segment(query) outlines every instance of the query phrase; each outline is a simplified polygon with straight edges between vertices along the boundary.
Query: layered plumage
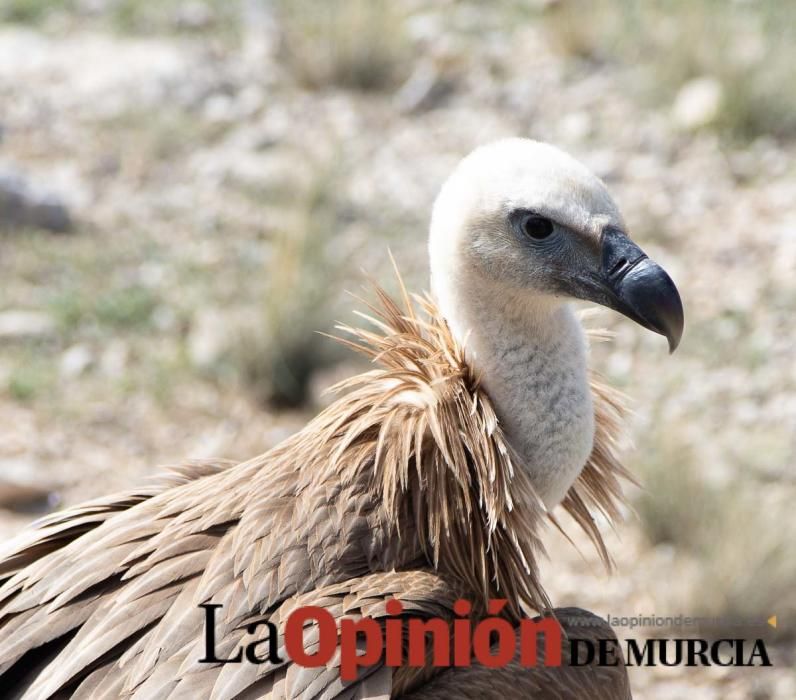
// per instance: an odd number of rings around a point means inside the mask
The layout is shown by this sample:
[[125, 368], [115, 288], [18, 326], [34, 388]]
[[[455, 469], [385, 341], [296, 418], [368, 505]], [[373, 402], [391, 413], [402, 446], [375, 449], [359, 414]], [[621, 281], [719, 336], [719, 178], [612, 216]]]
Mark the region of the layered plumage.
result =
[[[523, 608], [545, 609], [550, 605], [538, 578], [539, 530], [546, 513], [504, 435], [492, 405], [460, 346], [430, 299], [403, 297], [401, 306], [379, 290], [373, 330], [351, 329], [351, 344], [374, 360], [375, 368], [336, 387], [344, 394], [297, 434], [264, 455], [244, 463], [192, 462], [173, 469], [146, 487], [70, 509], [45, 518], [2, 551], [0, 601], [0, 686], [24, 697], [238, 698], [393, 697], [416, 690], [439, 669], [369, 667], [357, 682], [344, 684], [335, 665], [314, 669], [291, 665], [203, 665], [203, 602], [223, 604], [217, 630], [219, 655], [229, 656], [246, 636], [246, 625], [261, 618], [280, 623], [296, 605], [321, 605], [338, 617], [367, 615], [383, 619], [385, 600], [396, 597], [409, 615], [452, 618], [451, 605], [458, 596], [471, 599], [480, 615], [489, 596], [510, 600], [509, 618], [516, 620]], [[615, 517], [623, 470], [616, 458], [615, 443], [621, 408], [615, 394], [593, 379], [596, 431], [592, 455], [562, 504], [608, 557], [590, 511]], [[413, 697], [471, 697], [485, 673], [496, 691], [502, 682], [518, 688], [511, 675], [523, 676], [526, 688], [594, 688], [589, 697], [623, 697], [627, 692], [625, 670], [543, 669], [485, 669], [474, 666], [457, 681], [458, 670], [443, 671], [435, 685]], [[611, 634], [600, 626], [569, 629], [574, 634]]]
[[[487, 614], [488, 599], [507, 598], [504, 616], [515, 625], [524, 613], [551, 608], [538, 576], [541, 526], [559, 503], [589, 535], [607, 564], [609, 558], [592, 514], [616, 518], [623, 469], [616, 458], [616, 438], [622, 411], [618, 396], [589, 374], [585, 332], [566, 300], [583, 298], [613, 308], [678, 345], [684, 326], [682, 304], [672, 280], [625, 233], [622, 217], [602, 182], [572, 158], [549, 145], [513, 138], [477, 150], [464, 159], [437, 196], [429, 232], [433, 297], [411, 298], [402, 287], [398, 304], [377, 287], [370, 330], [349, 328], [346, 342], [372, 359], [375, 368], [338, 386], [341, 397], [294, 436], [261, 457], [239, 464], [205, 462], [180, 465], [147, 487], [51, 515], [0, 553], [0, 687], [30, 700], [61, 696], [116, 698], [309, 698], [466, 697], [513, 697], [521, 689], [539, 700], [558, 697], [625, 698], [628, 692], [625, 668], [525, 668], [513, 663], [501, 670], [369, 665], [354, 682], [342, 680], [338, 660], [317, 669], [285, 663], [204, 664], [203, 603], [223, 606], [216, 623], [217, 653], [223, 659], [252, 639], [248, 625], [266, 620], [282, 630], [289, 612], [299, 606], [323, 606], [337, 619], [370, 616], [385, 624], [387, 600], [399, 599], [407, 616], [452, 618], [455, 598], [470, 599], [476, 619]], [[567, 634], [591, 638], [614, 636], [605, 623], [578, 624], [585, 613], [561, 610], [558, 615]], [[308, 630], [303, 641], [308, 650], [318, 645], [317, 630]]]

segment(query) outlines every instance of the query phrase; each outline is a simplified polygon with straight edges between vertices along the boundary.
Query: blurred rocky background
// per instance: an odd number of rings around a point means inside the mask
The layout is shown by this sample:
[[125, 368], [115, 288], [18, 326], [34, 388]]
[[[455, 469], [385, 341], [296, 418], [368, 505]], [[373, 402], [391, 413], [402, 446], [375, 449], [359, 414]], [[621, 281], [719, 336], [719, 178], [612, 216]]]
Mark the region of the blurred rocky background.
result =
[[[474, 146], [504, 135], [525, 135], [556, 142], [592, 167], [615, 192], [635, 238], [672, 273], [684, 297], [688, 323], [682, 347], [670, 358], [661, 339], [606, 311], [590, 323], [613, 330], [617, 337], [593, 348], [593, 364], [633, 398], [628, 463], [645, 487], [634, 491], [626, 523], [610, 540], [618, 571], [608, 577], [586, 544], [549, 534], [546, 579], [555, 603], [586, 606], [603, 615], [696, 615], [750, 617], [761, 621], [743, 634], [766, 639], [775, 668], [644, 668], [630, 672], [638, 698], [794, 699], [794, 640], [796, 604], [796, 325], [796, 4], [774, 0], [588, 0], [471, 2], [256, 0], [0, 0], [0, 537], [8, 538], [38, 513], [129, 485], [154, 472], [157, 465], [196, 456], [251, 457], [288, 435], [326, 402], [323, 389], [358, 366], [358, 360], [315, 332], [348, 320], [366, 272], [390, 284], [388, 246], [415, 289], [427, 285], [425, 234], [434, 193], [457, 160]], [[698, 629], [707, 638], [742, 636], [728, 623]], [[683, 636], [698, 630], [620, 630], [621, 635]], [[763, 621], [777, 614], [776, 630]]]

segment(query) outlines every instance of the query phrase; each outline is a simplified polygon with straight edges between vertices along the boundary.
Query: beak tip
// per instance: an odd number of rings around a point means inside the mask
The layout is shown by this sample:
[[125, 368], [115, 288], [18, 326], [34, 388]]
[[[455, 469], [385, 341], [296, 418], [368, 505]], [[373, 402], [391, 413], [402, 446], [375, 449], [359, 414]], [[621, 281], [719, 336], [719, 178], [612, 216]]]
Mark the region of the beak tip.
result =
[[672, 300], [674, 304], [673, 312], [670, 317], [670, 323], [666, 324], [667, 328], [667, 338], [669, 346], [669, 354], [671, 355], [679, 346], [683, 335], [685, 322], [684, 319], [684, 312], [682, 302], [676, 288], [672, 281], [671, 285], [672, 291]]
[[672, 326], [668, 327], [666, 332], [664, 333], [667, 339], [669, 348], [669, 355], [673, 354], [680, 344], [682, 338], [684, 327], [684, 322], [682, 312], [682, 305], [679, 305], [679, 316], [676, 323]]
[[627, 274], [621, 284], [619, 297], [625, 304], [625, 313], [645, 327], [666, 337], [670, 355], [679, 347], [684, 328], [684, 312], [682, 302], [677, 289], [670, 277], [660, 266], [650, 260], [646, 259]]

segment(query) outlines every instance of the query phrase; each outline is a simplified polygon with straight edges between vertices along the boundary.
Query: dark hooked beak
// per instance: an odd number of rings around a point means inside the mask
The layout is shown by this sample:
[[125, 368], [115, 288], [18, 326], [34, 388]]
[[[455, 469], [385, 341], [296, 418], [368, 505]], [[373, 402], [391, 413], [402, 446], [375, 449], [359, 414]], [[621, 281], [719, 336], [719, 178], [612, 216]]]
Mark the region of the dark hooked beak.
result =
[[601, 238], [601, 275], [609, 296], [608, 305], [648, 329], [665, 336], [668, 340], [670, 353], [676, 349], [682, 336], [684, 325], [684, 315], [682, 303], [677, 288], [665, 270], [652, 260], [620, 230], [612, 227], [606, 227]]

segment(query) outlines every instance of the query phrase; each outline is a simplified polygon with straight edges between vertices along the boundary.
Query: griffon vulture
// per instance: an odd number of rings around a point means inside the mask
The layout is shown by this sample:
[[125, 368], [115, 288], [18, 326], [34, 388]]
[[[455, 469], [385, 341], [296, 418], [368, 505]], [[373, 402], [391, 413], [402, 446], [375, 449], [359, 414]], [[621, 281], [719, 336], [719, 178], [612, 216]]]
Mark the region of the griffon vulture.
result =
[[[508, 599], [502, 617], [516, 625], [526, 610], [551, 611], [537, 572], [540, 525], [558, 503], [574, 517], [608, 558], [590, 512], [616, 517], [623, 471], [614, 450], [621, 409], [615, 394], [588, 374], [586, 334], [567, 300], [589, 300], [616, 310], [677, 345], [683, 329], [683, 310], [673, 281], [629, 239], [621, 214], [601, 181], [575, 160], [548, 144], [511, 138], [479, 148], [463, 160], [442, 188], [433, 210], [429, 243], [433, 296], [392, 299], [378, 289], [371, 330], [347, 328], [350, 343], [371, 358], [375, 368], [340, 384], [341, 396], [299, 432], [265, 454], [240, 464], [206, 461], [180, 465], [144, 487], [53, 513], [3, 547], [0, 561], [0, 687], [5, 698], [343, 698], [630, 697], [624, 667], [567, 666], [558, 668], [512, 664], [502, 668], [391, 667], [379, 661], [363, 668], [355, 681], [344, 681], [335, 662], [314, 669], [294, 663], [205, 663], [204, 603], [221, 604], [214, 624], [218, 658], [229, 658], [251, 637], [246, 627], [259, 620], [281, 625], [290, 610], [309, 604], [327, 609], [336, 619], [366, 616], [385, 622], [387, 600], [401, 601], [404, 616], [453, 618], [453, 600], [468, 599], [474, 616], [485, 616], [488, 599]], [[555, 611], [565, 633], [575, 637], [606, 637], [611, 628], [582, 610]], [[307, 650], [318, 640], [305, 630]]]

